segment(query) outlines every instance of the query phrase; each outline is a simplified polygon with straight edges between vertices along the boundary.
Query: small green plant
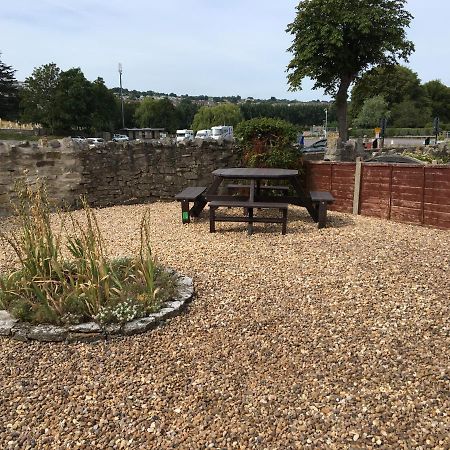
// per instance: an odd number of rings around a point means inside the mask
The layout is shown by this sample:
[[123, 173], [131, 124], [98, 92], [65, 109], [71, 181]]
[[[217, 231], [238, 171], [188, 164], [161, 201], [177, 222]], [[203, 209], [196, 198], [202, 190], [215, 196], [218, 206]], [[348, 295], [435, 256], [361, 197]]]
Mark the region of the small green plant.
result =
[[[23, 321], [57, 324], [78, 323], [94, 319], [102, 323], [121, 322], [144, 316], [158, 309], [162, 303], [174, 295], [176, 286], [173, 276], [156, 263], [151, 251], [149, 218], [148, 211], [143, 217], [140, 227], [140, 253], [135, 257], [109, 259], [105, 253], [102, 235], [94, 212], [83, 198], [84, 224], [68, 212], [69, 225], [61, 213], [59, 230], [55, 235], [51, 224], [50, 207], [44, 185], [39, 185], [34, 189], [20, 184], [17, 188], [18, 202], [15, 208], [19, 233], [6, 235], [0, 231], [0, 237], [11, 245], [21, 266], [11, 273], [0, 276], [0, 307], [8, 309], [13, 315]], [[61, 246], [62, 230], [67, 234], [66, 248], [70, 256], [69, 260], [63, 259]]]

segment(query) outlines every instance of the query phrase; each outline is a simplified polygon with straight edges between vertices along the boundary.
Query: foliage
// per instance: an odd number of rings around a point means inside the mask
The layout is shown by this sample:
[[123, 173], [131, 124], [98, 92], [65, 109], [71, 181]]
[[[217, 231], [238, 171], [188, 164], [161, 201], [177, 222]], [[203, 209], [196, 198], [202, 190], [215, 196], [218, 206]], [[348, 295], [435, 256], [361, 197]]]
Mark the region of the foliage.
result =
[[164, 128], [173, 133], [176, 129], [178, 123], [177, 114], [174, 106], [169, 99], [165, 98], [159, 100], [147, 97], [137, 106], [135, 113], [136, 120], [140, 127]]
[[198, 105], [187, 99], [183, 99], [176, 108], [176, 110], [178, 117], [178, 122], [177, 129], [186, 129], [190, 128], [195, 116], [199, 109]]
[[[111, 91], [106, 87], [102, 78], [97, 78], [93, 83], [86, 79], [82, 71], [78, 67], [62, 72], [53, 62], [34, 69], [32, 75], [26, 79], [21, 102], [23, 121], [38, 123], [52, 132], [56, 130], [63, 132], [69, 132], [73, 130], [80, 130], [97, 132], [105, 130], [112, 131], [121, 124], [120, 103]], [[129, 116], [127, 108], [124, 115]]]
[[360, 112], [357, 117], [353, 122], [353, 125], [357, 127], [378, 127], [380, 124], [380, 118], [386, 117], [388, 120], [390, 116], [390, 111], [388, 111], [388, 105], [385, 99], [381, 95], [366, 99]]
[[115, 130], [115, 123], [121, 113], [120, 108], [120, 102], [110, 90], [106, 86], [103, 79], [99, 77], [92, 84], [92, 108], [90, 120], [91, 120], [90, 126], [94, 132], [98, 132], [107, 130], [111, 132]]
[[437, 164], [449, 164], [450, 162], [450, 156], [444, 155], [445, 154], [439, 155], [435, 155], [426, 153], [410, 152], [404, 152], [403, 155], [412, 157], [419, 160], [429, 163], [433, 163], [434, 160]]
[[358, 114], [362, 107], [366, 99], [380, 95], [384, 98], [390, 107], [405, 100], [415, 98], [421, 100], [427, 95], [421, 84], [417, 74], [407, 67], [400, 65], [389, 65], [391, 66], [376, 67], [366, 73], [359, 79], [355, 83], [352, 89], [351, 96], [351, 110], [354, 116]]
[[393, 126], [401, 128], [412, 128], [423, 127], [431, 121], [431, 111], [429, 107], [423, 106], [421, 107], [416, 101], [409, 99], [401, 102], [402, 103], [397, 104], [392, 107], [392, 118]]
[[208, 129], [213, 126], [224, 125], [230, 125], [235, 126], [243, 120], [239, 106], [230, 103], [226, 103], [211, 107], [205, 106], [201, 107], [194, 117], [192, 128], [196, 131], [200, 129]]
[[57, 117], [55, 122], [57, 128], [62, 130], [79, 129], [90, 129], [92, 124], [91, 115], [94, 111], [93, 92], [92, 85], [85, 77], [80, 68], [73, 68], [60, 73], [59, 79], [56, 87], [53, 105], [54, 111]]
[[20, 131], [22, 130], [0, 130], [0, 140], [7, 140], [28, 141], [37, 141], [41, 138], [40, 137], [34, 134], [26, 133]]
[[450, 122], [450, 87], [446, 86], [439, 80], [433, 80], [424, 84], [423, 87], [427, 94], [430, 99], [432, 112], [432, 117], [439, 117], [441, 122]]
[[249, 120], [253, 118], [258, 118], [265, 117], [285, 120], [300, 127], [304, 127], [323, 124], [325, 120], [325, 109], [328, 109], [328, 123], [334, 122], [337, 119], [334, 104], [322, 102], [294, 103], [283, 103], [263, 102], [257, 103], [251, 102], [247, 102], [240, 105], [241, 110], [244, 120]]
[[347, 96], [350, 85], [363, 73], [373, 66], [382, 66], [396, 63], [398, 59], [407, 59], [414, 49], [413, 43], [406, 39], [405, 28], [409, 26], [412, 16], [403, 8], [407, 0], [380, 0], [375, 2], [371, 0], [304, 0], [298, 5], [296, 19], [286, 29], [293, 37], [293, 43], [289, 49], [293, 54], [293, 58], [287, 67], [290, 90], [300, 89], [302, 80], [307, 76], [315, 81], [314, 88], [323, 88], [327, 94], [335, 95], [338, 119], [340, 140], [344, 141], [347, 137]]
[[4, 119], [13, 120], [17, 119], [19, 110], [19, 95], [17, 87], [17, 82], [15, 78], [15, 71], [12, 67], [5, 64], [0, 57], [0, 118]]
[[25, 80], [25, 88], [23, 91], [21, 105], [23, 111], [22, 116], [22, 120], [26, 122], [39, 123], [45, 128], [49, 128], [53, 131], [56, 127], [57, 114], [54, 107], [56, 91], [58, 84], [61, 71], [53, 62], [34, 69], [32, 75]]
[[299, 162], [299, 152], [291, 145], [296, 141], [297, 132], [296, 128], [291, 124], [285, 121], [279, 119], [265, 118], [258, 118], [245, 121], [240, 123], [236, 129], [236, 135], [241, 141], [244, 151], [243, 159], [245, 164], [251, 167], [298, 168]]
[[[34, 323], [77, 323], [93, 319], [102, 322], [126, 320], [144, 315], [154, 310], [174, 292], [175, 286], [172, 278], [157, 265], [151, 253], [148, 215], [144, 215], [141, 224], [141, 251], [137, 257], [111, 260], [106, 257], [101, 233], [94, 213], [84, 200], [84, 224], [69, 213], [69, 224], [62, 218], [59, 232], [55, 234], [51, 223], [50, 208], [45, 188], [41, 186], [35, 190], [22, 185], [17, 190], [18, 202], [15, 207], [20, 233], [6, 235], [0, 231], [0, 236], [11, 245], [20, 263], [20, 268], [0, 278], [0, 306], [9, 310], [17, 318]], [[67, 234], [66, 250], [70, 253], [70, 260], [63, 259], [61, 240], [63, 228]]]

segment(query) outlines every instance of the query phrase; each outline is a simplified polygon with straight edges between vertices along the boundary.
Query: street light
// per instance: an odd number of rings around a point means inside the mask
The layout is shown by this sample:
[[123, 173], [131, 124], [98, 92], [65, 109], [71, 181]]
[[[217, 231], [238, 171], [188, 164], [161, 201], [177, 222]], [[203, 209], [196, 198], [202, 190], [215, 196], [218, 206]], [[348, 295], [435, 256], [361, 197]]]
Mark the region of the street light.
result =
[[327, 137], [327, 129], [328, 117], [328, 113], [327, 108], [324, 109], [325, 113], [325, 130], [324, 135], [326, 139]]
[[122, 124], [122, 128], [125, 129], [124, 114], [124, 104], [123, 100], [122, 81], [122, 63], [119, 63], [118, 66], [119, 75], [120, 85], [120, 90], [121, 106]]

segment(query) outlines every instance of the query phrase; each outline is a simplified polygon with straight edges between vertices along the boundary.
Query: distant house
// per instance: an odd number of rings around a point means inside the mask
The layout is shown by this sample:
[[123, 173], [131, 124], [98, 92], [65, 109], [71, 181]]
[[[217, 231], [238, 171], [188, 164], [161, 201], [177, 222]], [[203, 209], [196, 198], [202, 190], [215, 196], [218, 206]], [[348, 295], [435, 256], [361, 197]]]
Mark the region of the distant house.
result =
[[121, 130], [128, 136], [130, 140], [139, 139], [160, 139], [162, 134], [166, 132], [164, 128], [126, 128]]

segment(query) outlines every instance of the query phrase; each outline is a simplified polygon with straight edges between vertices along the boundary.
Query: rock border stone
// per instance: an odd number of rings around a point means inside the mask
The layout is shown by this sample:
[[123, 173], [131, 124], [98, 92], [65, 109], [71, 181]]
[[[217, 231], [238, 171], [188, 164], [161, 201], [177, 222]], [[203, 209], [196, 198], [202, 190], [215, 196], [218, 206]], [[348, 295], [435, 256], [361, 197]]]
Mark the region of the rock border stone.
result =
[[167, 319], [177, 316], [184, 310], [188, 302], [193, 299], [194, 289], [192, 278], [179, 274], [175, 271], [170, 271], [177, 276], [178, 292], [174, 299], [164, 303], [159, 311], [148, 316], [130, 321], [123, 324], [111, 324], [102, 326], [93, 321], [76, 325], [57, 326], [51, 325], [32, 325], [28, 323], [20, 322], [4, 310], [0, 310], [0, 335], [24, 342], [34, 341], [47, 342], [64, 342], [68, 343], [81, 342], [97, 342], [120, 336], [129, 336], [143, 333], [154, 328], [160, 323]]

